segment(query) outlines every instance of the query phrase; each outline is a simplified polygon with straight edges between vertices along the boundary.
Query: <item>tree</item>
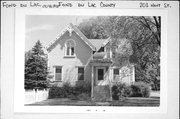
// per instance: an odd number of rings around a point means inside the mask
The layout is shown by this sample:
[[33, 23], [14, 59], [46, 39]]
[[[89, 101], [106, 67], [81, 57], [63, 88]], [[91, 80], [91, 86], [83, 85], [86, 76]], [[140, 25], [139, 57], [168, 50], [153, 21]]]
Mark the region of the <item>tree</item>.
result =
[[43, 50], [42, 45], [39, 40], [38, 40], [34, 46], [31, 50], [25, 53], [25, 89], [43, 88], [47, 88], [47, 80], [48, 72], [47, 61], [47, 57]]
[[122, 40], [117, 39], [116, 43], [110, 47], [114, 47], [114, 46], [116, 47], [116, 51], [113, 52], [113, 58], [112, 56], [113, 63], [121, 67], [129, 64], [129, 59], [132, 54], [133, 54], [133, 50], [131, 44], [131, 42], [127, 39], [120, 39]]
[[148, 17], [140, 16], [142, 17], [129, 17], [130, 22], [131, 21], [134, 21], [134, 23], [132, 22], [128, 25], [130, 26], [129, 29], [133, 28], [131, 27], [137, 28], [135, 29], [139, 31], [136, 33], [135, 30], [130, 32], [138, 34], [136, 35], [138, 36], [133, 35], [129, 35], [128, 37], [134, 39], [132, 40], [134, 47], [134, 53], [137, 57], [138, 58], [138, 62], [136, 66], [136, 77], [137, 81], [143, 81], [151, 84], [152, 88], [152, 89], [159, 90], [160, 88], [160, 56], [161, 36], [161, 18], [160, 16], [156, 16]]
[[[111, 42], [111, 46], [115, 47], [119, 47], [119, 53], [115, 54], [116, 58], [120, 63], [123, 58], [125, 59], [129, 59], [129, 61], [135, 63], [135, 71], [136, 81], [141, 81], [152, 84], [152, 87], [156, 87], [154, 89], [158, 90], [160, 85], [159, 86], [155, 86], [156, 84], [160, 84], [160, 57], [161, 35], [161, 17], [159, 16], [112, 16], [108, 17], [103, 17], [99, 18], [99, 17], [93, 19], [95, 19], [92, 26], [88, 26], [89, 29], [93, 29], [91, 27], [95, 26], [99, 28], [99, 27], [103, 29], [103, 34], [107, 34], [104, 36], [110, 37], [112, 41]], [[126, 43], [121, 49], [118, 43], [125, 39], [129, 41], [131, 45], [130, 50], [126, 49], [128, 48]], [[133, 51], [131, 55], [126, 55], [124, 54], [128, 54], [122, 50], [129, 51], [132, 49]], [[87, 30], [85, 35], [88, 34], [92, 34], [87, 32], [97, 31], [95, 29], [93, 30]], [[82, 29], [79, 30], [85, 30], [80, 27], [83, 27], [82, 22], [79, 27]], [[87, 21], [90, 25], [91, 20]], [[91, 35], [91, 38], [93, 38], [93, 35]], [[89, 38], [89, 35], [86, 36]], [[102, 34], [102, 33], [98, 33], [98, 34]]]
[[92, 39], [104, 39], [108, 38], [108, 36], [105, 31], [104, 28], [103, 24], [106, 17], [93, 17], [95, 18], [91, 18], [88, 20], [84, 20], [84, 21], [80, 23], [78, 27], [87, 38]]

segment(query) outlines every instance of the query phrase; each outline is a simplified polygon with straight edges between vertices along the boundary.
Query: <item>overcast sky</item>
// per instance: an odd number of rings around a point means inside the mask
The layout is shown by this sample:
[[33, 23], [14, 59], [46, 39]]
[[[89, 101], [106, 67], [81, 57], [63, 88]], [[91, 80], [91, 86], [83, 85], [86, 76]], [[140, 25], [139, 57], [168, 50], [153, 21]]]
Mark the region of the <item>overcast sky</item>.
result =
[[27, 51], [31, 49], [37, 41], [38, 40], [40, 40], [43, 45], [44, 46], [48, 45], [53, 39], [54, 41], [56, 37], [60, 34], [61, 30], [65, 28], [69, 23], [73, 23], [74, 25], [78, 24], [84, 20], [84, 19], [88, 19], [91, 17], [89, 16], [62, 16], [44, 15], [27, 15], [26, 18], [26, 33], [25, 46], [25, 50]]

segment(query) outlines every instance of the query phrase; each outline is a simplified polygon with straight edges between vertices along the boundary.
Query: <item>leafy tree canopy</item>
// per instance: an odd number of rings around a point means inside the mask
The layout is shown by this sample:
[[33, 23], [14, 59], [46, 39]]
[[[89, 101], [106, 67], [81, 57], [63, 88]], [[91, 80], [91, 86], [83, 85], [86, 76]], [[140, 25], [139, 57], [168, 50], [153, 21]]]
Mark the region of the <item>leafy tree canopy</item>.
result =
[[120, 61], [121, 63], [123, 58], [128, 58], [130, 62], [136, 63], [136, 81], [143, 81], [147, 83], [151, 83], [153, 88], [159, 91], [160, 85], [160, 57], [161, 35], [161, 17], [159, 16], [146, 16], [148, 17], [142, 16], [115, 16], [105, 17], [101, 16], [103, 17], [94, 17], [79, 24], [79, 29], [85, 34], [87, 38], [92, 39], [99, 39], [106, 38], [110, 37], [112, 41], [111, 44], [114, 48], [114, 46], [119, 48], [118, 49], [115, 55], [115, 59]]

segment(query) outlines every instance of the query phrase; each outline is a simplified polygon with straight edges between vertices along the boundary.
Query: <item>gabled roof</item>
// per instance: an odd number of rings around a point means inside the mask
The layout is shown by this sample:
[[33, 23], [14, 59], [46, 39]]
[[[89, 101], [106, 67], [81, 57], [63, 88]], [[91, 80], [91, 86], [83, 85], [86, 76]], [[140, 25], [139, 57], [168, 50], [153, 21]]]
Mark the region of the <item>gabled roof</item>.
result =
[[104, 59], [94, 59], [90, 61], [91, 64], [96, 63], [111, 63], [109, 64], [113, 63], [111, 59], [106, 59], [108, 58]]
[[84, 40], [85, 43], [89, 46], [91, 46], [89, 47], [93, 50], [96, 50], [95, 46], [91, 43], [83, 33], [75, 26], [71, 23], [70, 24], [70, 25], [74, 30], [81, 38], [83, 40]]
[[87, 38], [78, 28], [71, 23], [63, 30], [62, 31], [60, 34], [61, 35], [57, 35], [59, 36], [47, 46], [46, 49], [49, 50], [56, 44], [59, 39], [63, 36], [66, 31], [67, 31], [71, 34], [73, 31], [78, 35], [79, 35], [80, 38], [94, 51], [96, 50], [96, 48]]
[[57, 35], [59, 36], [47, 46], [47, 49], [48, 51], [52, 49], [53, 47], [54, 46], [55, 46], [57, 42], [66, 32], [67, 31], [68, 31], [70, 35], [72, 35], [70, 34], [74, 31], [87, 45], [94, 51], [96, 51], [100, 49], [101, 47], [106, 45], [109, 41], [109, 39], [87, 39], [87, 37], [75, 26], [71, 23], [59, 34], [61, 35]]
[[103, 45], [104, 47], [104, 43], [108, 40], [106, 39], [89, 39], [89, 41], [96, 47], [96, 51], [99, 50]]

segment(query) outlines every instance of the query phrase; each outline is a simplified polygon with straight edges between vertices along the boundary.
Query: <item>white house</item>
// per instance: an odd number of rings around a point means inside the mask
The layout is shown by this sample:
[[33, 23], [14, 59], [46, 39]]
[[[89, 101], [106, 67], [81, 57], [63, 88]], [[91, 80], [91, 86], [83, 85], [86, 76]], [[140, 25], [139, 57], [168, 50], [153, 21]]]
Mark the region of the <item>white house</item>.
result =
[[60, 85], [65, 82], [68, 82], [73, 85], [78, 81], [83, 80], [90, 83], [92, 87], [91, 96], [93, 98], [97, 92], [101, 93], [101, 89], [97, 87], [107, 86], [111, 86], [110, 87], [115, 83], [119, 82], [123, 82], [130, 85], [131, 84], [135, 81], [134, 66], [132, 65], [125, 66], [121, 67], [115, 66], [112, 61], [112, 49], [110, 46], [110, 39], [88, 39], [77, 27], [72, 24], [69, 24], [51, 44], [47, 47], [48, 55], [48, 63], [50, 70], [51, 74], [51, 81]]

